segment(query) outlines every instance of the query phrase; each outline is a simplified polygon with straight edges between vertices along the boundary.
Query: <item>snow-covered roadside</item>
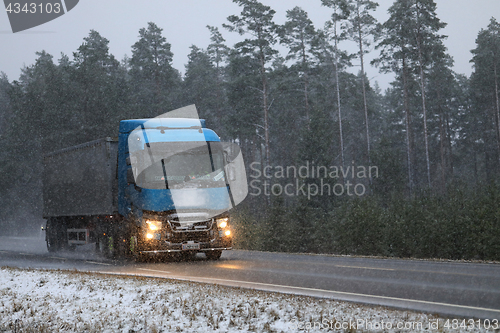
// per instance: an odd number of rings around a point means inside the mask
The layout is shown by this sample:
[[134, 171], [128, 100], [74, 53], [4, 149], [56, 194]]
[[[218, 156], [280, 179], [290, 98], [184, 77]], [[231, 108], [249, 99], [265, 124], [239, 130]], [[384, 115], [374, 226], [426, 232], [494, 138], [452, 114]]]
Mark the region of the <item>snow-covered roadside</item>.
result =
[[[81, 272], [8, 268], [2, 267], [0, 271], [0, 332], [275, 332], [374, 331], [382, 332], [391, 331], [432, 331], [441, 332], [452, 331], [444, 328], [445, 320], [432, 315], [367, 306], [351, 303], [212, 285], [154, 278], [116, 276]], [[428, 330], [429, 325], [438, 325], [439, 330]], [[463, 332], [480, 331], [467, 329]]]

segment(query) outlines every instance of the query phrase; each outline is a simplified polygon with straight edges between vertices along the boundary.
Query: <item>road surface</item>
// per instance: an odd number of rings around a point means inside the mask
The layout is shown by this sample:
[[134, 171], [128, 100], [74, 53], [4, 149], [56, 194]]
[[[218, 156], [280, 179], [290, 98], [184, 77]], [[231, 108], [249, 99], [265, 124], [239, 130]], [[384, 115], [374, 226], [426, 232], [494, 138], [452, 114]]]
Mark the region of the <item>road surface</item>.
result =
[[105, 273], [150, 276], [220, 284], [224, 285], [321, 297], [434, 313], [462, 319], [478, 318], [500, 319], [500, 265], [496, 264], [414, 260], [382, 259], [317, 255], [271, 253], [252, 251], [225, 251], [220, 261], [209, 261], [199, 254], [194, 260], [185, 262], [164, 262], [160, 261], [137, 263], [131, 260], [111, 260], [100, 257], [92, 252], [93, 245], [80, 247], [74, 252], [48, 253], [42, 238], [12, 238], [0, 237], [0, 266], [58, 269], [72, 269]]

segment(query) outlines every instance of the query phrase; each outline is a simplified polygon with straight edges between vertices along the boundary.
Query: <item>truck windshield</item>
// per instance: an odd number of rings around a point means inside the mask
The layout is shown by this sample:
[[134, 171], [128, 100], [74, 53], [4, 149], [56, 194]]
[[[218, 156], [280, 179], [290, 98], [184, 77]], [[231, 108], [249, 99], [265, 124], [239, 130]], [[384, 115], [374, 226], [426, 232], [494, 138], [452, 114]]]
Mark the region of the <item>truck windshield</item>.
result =
[[220, 143], [216, 142], [170, 142], [168, 143], [152, 143], [145, 145], [145, 149], [131, 154], [132, 158], [135, 158], [137, 163], [134, 165], [140, 166], [134, 171], [137, 186], [150, 189], [171, 189], [194, 188], [205, 188], [222, 187], [226, 186], [226, 182], [224, 170], [224, 156]]

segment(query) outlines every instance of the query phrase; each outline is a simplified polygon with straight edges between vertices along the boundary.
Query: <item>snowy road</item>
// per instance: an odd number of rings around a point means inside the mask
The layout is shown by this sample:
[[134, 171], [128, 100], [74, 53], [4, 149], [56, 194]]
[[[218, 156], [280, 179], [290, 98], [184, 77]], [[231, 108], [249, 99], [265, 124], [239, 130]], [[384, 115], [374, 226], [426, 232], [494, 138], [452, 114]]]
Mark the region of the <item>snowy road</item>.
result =
[[113, 261], [98, 257], [91, 251], [91, 247], [78, 249], [72, 253], [47, 253], [42, 239], [6, 238], [0, 237], [0, 266], [65, 269], [172, 278], [248, 288], [322, 297], [338, 300], [346, 300], [449, 315], [464, 319], [475, 318], [500, 318], [500, 264], [490, 264], [412, 260], [381, 259], [269, 253], [246, 251], [225, 251], [220, 261], [207, 261], [201, 256], [190, 262], [167, 262], [137, 263], [130, 261]]

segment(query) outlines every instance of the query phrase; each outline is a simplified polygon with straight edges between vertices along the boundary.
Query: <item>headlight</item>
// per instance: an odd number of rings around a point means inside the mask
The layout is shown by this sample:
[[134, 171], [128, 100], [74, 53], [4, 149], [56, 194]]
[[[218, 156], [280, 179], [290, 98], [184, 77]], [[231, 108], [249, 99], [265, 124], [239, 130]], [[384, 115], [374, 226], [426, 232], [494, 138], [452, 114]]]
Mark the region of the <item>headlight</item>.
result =
[[217, 226], [222, 229], [227, 227], [228, 226], [229, 218], [219, 218], [221, 219], [217, 219]]
[[146, 221], [146, 222], [148, 226], [148, 229], [153, 231], [160, 230], [162, 226], [162, 222], [160, 221], [151, 221], [150, 220]]

